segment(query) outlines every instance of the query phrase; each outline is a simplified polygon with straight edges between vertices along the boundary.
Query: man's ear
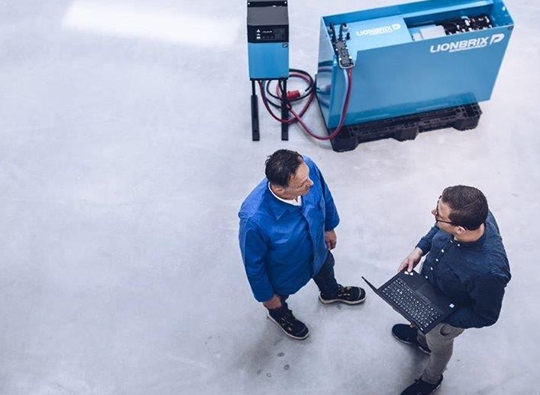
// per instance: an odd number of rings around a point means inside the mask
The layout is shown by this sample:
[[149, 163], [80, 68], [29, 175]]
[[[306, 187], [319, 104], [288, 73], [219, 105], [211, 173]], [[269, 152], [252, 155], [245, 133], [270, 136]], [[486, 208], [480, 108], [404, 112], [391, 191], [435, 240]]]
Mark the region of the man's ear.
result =
[[457, 236], [458, 235], [462, 235], [467, 232], [467, 228], [466, 230], [465, 228], [461, 226], [457, 226], [456, 229]]
[[273, 184], [271, 184], [272, 189], [276, 192], [281, 193], [285, 190], [285, 188], [281, 186]]

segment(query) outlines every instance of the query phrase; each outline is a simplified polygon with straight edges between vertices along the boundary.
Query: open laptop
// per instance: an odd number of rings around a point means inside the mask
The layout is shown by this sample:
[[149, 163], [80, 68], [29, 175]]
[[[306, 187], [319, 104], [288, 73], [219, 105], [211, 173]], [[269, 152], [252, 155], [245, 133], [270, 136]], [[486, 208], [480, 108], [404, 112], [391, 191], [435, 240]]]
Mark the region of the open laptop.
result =
[[400, 272], [380, 287], [376, 289], [366, 278], [362, 277], [373, 290], [377, 294], [405, 318], [416, 326], [422, 333], [426, 334], [451, 313], [455, 310], [455, 305], [444, 295], [436, 289], [419, 274], [414, 270], [410, 272], [405, 270]]

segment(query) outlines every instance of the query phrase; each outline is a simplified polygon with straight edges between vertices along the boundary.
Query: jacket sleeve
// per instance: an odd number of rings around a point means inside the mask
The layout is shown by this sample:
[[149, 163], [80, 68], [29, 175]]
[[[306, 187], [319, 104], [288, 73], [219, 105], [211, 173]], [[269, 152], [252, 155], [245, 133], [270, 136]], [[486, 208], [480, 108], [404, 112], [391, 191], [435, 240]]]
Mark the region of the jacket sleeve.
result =
[[315, 172], [316, 176], [320, 181], [322, 192], [325, 202], [325, 231], [329, 231], [335, 229], [338, 225], [340, 221], [339, 215], [333, 199], [333, 197], [325, 181], [321, 171], [313, 161], [305, 156], [305, 160]]
[[503, 297], [508, 279], [502, 274], [493, 273], [488, 276], [479, 279], [470, 286], [469, 293], [472, 300], [472, 305], [458, 308], [456, 311], [446, 318], [445, 322], [453, 326], [461, 328], [479, 328], [492, 325], [497, 321], [501, 310]]
[[268, 277], [265, 264], [265, 258], [268, 248], [268, 240], [255, 222], [249, 219], [241, 219], [239, 237], [240, 247], [247, 277], [256, 301], [263, 302], [269, 300], [273, 297], [274, 292]]
[[429, 252], [431, 248], [432, 240], [435, 235], [439, 230], [436, 226], [433, 226], [425, 236], [421, 238], [416, 247], [420, 248], [423, 252], [423, 255], [425, 255]]

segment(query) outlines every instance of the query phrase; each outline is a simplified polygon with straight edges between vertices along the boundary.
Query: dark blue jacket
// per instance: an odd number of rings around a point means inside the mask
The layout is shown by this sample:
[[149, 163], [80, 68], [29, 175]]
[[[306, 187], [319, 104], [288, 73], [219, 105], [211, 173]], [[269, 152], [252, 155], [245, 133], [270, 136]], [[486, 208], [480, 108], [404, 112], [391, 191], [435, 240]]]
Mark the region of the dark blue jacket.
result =
[[302, 197], [302, 206], [297, 207], [278, 200], [269, 189], [266, 178], [253, 190], [243, 203], [239, 213], [240, 223], [239, 240], [246, 273], [256, 301], [262, 302], [271, 299], [275, 293], [283, 296], [293, 294], [306, 284], [312, 277], [318, 273], [327, 256], [327, 249], [324, 237], [324, 232], [335, 228], [339, 222], [339, 217], [331, 194], [320, 171], [311, 159], [304, 157], [305, 162], [309, 169], [309, 176], [314, 184], [306, 195]]
[[429, 282], [450, 298], [458, 308], [444, 322], [459, 328], [477, 328], [493, 325], [497, 320], [500, 314], [505, 287], [511, 278], [509, 264], [496, 221], [490, 212], [485, 224], [485, 234], [476, 242], [464, 243], [454, 240], [453, 236], [441, 230], [434, 226], [420, 241], [417, 245], [424, 253], [428, 253], [421, 272]]

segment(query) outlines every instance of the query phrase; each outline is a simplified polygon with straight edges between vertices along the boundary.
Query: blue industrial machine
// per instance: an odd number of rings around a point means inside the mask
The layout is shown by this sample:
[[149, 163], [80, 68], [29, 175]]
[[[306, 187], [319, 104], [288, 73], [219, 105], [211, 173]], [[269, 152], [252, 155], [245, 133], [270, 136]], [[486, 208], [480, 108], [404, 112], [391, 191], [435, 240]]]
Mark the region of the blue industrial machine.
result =
[[289, 48], [288, 44], [289, 38], [288, 14], [287, 1], [248, 0], [248, 16], [247, 20], [248, 30], [248, 49], [249, 75], [251, 80], [268, 79], [285, 79], [289, 77]]
[[[353, 64], [352, 71], [353, 86], [344, 129], [340, 135], [341, 141], [334, 140], [334, 149], [342, 150], [353, 149], [358, 142], [382, 137], [390, 132], [400, 139], [414, 138], [421, 131], [450, 126], [463, 130], [476, 127], [481, 113], [477, 103], [489, 100], [513, 29], [513, 22], [502, 0], [473, 1], [465, 0], [434, 0], [323, 17], [321, 21], [319, 62], [317, 80], [317, 95], [327, 129], [331, 132], [339, 122], [346, 84], [335, 50], [336, 42], [335, 29], [345, 24], [348, 35], [341, 40], [348, 50]], [[450, 117], [450, 124], [444, 122]]]
[[[252, 135], [254, 142], [260, 139], [258, 116], [258, 102], [255, 85], [256, 81], [269, 80], [278, 80], [282, 82], [286, 92], [286, 82], [289, 76], [289, 29], [287, 1], [252, 0], [248, 0], [247, 4], [248, 8], [247, 24], [248, 30], [248, 51], [249, 75], [252, 82], [252, 95], [251, 99], [252, 111]], [[282, 117], [286, 119], [288, 115], [286, 99], [286, 94], [282, 103]], [[282, 136], [284, 140], [288, 139], [288, 124], [282, 124]]]
[[[481, 112], [478, 102], [489, 100], [514, 26], [513, 20], [502, 0], [431, 0], [321, 17], [318, 68], [315, 92], [334, 151], [353, 150], [359, 142], [394, 136], [399, 140], [414, 139], [419, 132], [449, 127], [461, 130], [477, 127]], [[295, 114], [296, 118], [306, 130], [306, 126]], [[282, 90], [281, 97], [286, 97], [286, 90]], [[287, 109], [295, 115], [289, 104]]]

